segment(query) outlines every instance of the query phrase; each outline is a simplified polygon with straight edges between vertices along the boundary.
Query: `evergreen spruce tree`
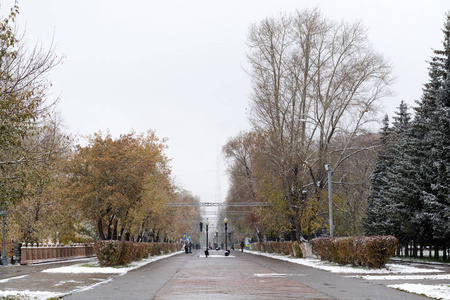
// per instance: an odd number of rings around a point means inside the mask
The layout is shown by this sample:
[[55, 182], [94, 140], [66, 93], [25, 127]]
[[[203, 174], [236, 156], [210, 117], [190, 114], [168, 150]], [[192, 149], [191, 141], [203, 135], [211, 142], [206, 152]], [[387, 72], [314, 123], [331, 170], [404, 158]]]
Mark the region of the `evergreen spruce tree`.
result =
[[436, 108], [436, 99], [442, 84], [445, 81], [450, 70], [450, 12], [446, 16], [446, 20], [443, 31], [444, 35], [444, 39], [443, 44], [444, 50], [433, 50], [434, 56], [429, 63], [430, 65], [428, 73], [429, 75], [430, 81], [424, 85], [423, 94], [421, 101], [417, 103], [419, 107], [415, 108], [416, 114], [416, 118], [415, 122], [422, 127], [418, 129], [427, 131], [426, 124], [431, 122], [431, 116]]
[[421, 243], [427, 245], [433, 245], [444, 249], [449, 247], [449, 196], [448, 191], [450, 183], [448, 170], [450, 163], [448, 155], [450, 134], [448, 117], [449, 102], [448, 98], [450, 63], [450, 15], [447, 13], [443, 31], [444, 35], [443, 50], [433, 50], [435, 55], [430, 62], [429, 72], [430, 82], [424, 85], [423, 95], [416, 109], [416, 115], [413, 125], [413, 131], [410, 137], [411, 150], [410, 155], [416, 163], [416, 177], [415, 182], [419, 191], [420, 201], [423, 205]]
[[[372, 178], [372, 192], [369, 199], [369, 205], [365, 227], [368, 234], [395, 234], [402, 243], [409, 243], [412, 239], [415, 245], [431, 245], [444, 250], [450, 248], [450, 14], [447, 13], [443, 31], [444, 35], [443, 50], [433, 50], [434, 56], [429, 63], [429, 82], [424, 85], [423, 96], [415, 109], [416, 115], [412, 122], [405, 103], [400, 104], [399, 110], [394, 118], [393, 129], [387, 134], [389, 138], [385, 150], [381, 153]], [[388, 133], [388, 128], [383, 130]]]
[[422, 193], [423, 200], [426, 204], [427, 210], [427, 214], [431, 219], [433, 231], [433, 236], [437, 243], [445, 249], [450, 248], [450, 76], [448, 76], [442, 85], [436, 99], [436, 109], [432, 115], [432, 121], [429, 127], [431, 127], [425, 136], [427, 140], [431, 142], [431, 148], [427, 158], [427, 171], [429, 172], [431, 181], [428, 189], [424, 189]]
[[388, 184], [385, 191], [384, 196], [388, 199], [387, 216], [393, 226], [391, 234], [395, 234], [403, 243], [415, 238], [415, 236], [418, 232], [420, 225], [417, 219], [417, 214], [419, 197], [415, 180], [415, 168], [411, 154], [410, 148], [411, 120], [411, 115], [408, 111], [408, 107], [404, 101], [402, 101], [394, 118], [392, 133], [394, 140], [389, 149], [389, 155], [393, 158], [391, 164], [387, 166], [386, 173], [386, 180]]
[[378, 158], [371, 176], [371, 191], [368, 200], [367, 214], [363, 224], [365, 235], [386, 235], [391, 233], [393, 228], [387, 217], [388, 216], [386, 210], [389, 206], [389, 200], [385, 196], [385, 191], [389, 184], [386, 177], [386, 172], [387, 166], [392, 164], [393, 158], [388, 151], [391, 132], [389, 125], [389, 119], [386, 114], [383, 122], [383, 126], [381, 129], [379, 141], [379, 151]]

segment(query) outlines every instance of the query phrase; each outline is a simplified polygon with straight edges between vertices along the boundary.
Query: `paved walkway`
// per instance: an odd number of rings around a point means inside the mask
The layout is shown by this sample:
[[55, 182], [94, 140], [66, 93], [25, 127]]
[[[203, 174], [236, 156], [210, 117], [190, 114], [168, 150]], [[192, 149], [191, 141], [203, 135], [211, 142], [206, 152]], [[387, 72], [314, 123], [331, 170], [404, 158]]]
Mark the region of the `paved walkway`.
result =
[[232, 257], [225, 257], [222, 253], [212, 252], [213, 256], [206, 258], [201, 256], [199, 251], [191, 255], [182, 254], [150, 264], [88, 291], [77, 293], [63, 298], [68, 300], [85, 299], [153, 299], [157, 300], [170, 299], [286, 299], [403, 299], [422, 300], [427, 298], [421, 296], [405, 293], [360, 279], [346, 277], [328, 272], [274, 259], [238, 252], [232, 252]]
[[[26, 277], [0, 285], [0, 289], [21, 287], [23, 289], [66, 293], [84, 286], [91, 286], [97, 283], [95, 287], [87, 290], [75, 292], [63, 298], [68, 300], [85, 299], [190, 299], [308, 299], [410, 299], [422, 300], [428, 298], [402, 292], [360, 279], [345, 277], [341, 275], [269, 258], [240, 252], [232, 252], [230, 257], [225, 257], [222, 252], [211, 252], [211, 257], [205, 258], [199, 251], [192, 254], [179, 254], [152, 263], [121, 276], [110, 274], [61, 274], [43, 273], [44, 265], [0, 268], [0, 283], [2, 276], [9, 276], [4, 272], [16, 272], [15, 277], [30, 272]], [[52, 268], [59, 267], [52, 264]]]
[[284, 299], [334, 299], [325, 294], [293, 280], [287, 276], [281, 276], [262, 264], [251, 261], [252, 255], [233, 252], [230, 257], [225, 257], [223, 252], [212, 252], [209, 258], [201, 257], [200, 252], [195, 252], [191, 255], [179, 255], [150, 264], [88, 291], [77, 293], [63, 298], [68, 300], [83, 299], [153, 299], [158, 300], [167, 299], [274, 299], [280, 297]]

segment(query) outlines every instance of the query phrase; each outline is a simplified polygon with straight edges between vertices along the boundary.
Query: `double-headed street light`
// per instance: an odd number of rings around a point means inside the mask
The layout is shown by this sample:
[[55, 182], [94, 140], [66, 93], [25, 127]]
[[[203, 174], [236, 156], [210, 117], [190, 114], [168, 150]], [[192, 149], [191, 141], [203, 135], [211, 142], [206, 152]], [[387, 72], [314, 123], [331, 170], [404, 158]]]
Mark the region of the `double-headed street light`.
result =
[[[329, 211], [329, 216], [330, 236], [333, 237], [334, 235], [333, 215], [332, 192], [332, 168], [330, 159], [330, 155], [328, 151], [328, 140], [327, 136], [324, 131], [323, 124], [310, 116], [305, 114], [304, 117], [308, 119], [312, 120], [313, 123], [320, 128], [322, 134], [325, 138], [326, 145], [327, 149], [327, 163], [324, 167], [325, 169], [328, 173], [328, 189]], [[302, 119], [299, 121], [304, 122], [309, 122], [305, 119]]]
[[225, 216], [224, 222], [223, 220], [225, 227], [225, 249], [227, 252], [227, 226], [228, 220]]

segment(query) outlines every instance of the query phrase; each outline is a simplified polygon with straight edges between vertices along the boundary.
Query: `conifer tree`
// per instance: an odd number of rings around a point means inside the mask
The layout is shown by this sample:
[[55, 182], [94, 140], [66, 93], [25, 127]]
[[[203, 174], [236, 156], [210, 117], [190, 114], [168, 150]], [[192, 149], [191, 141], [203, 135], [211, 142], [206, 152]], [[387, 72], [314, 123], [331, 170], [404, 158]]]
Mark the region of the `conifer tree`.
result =
[[389, 203], [387, 210], [388, 218], [393, 225], [391, 234], [395, 234], [400, 239], [407, 239], [412, 238], [418, 227], [415, 214], [418, 198], [413, 196], [416, 194], [416, 186], [413, 179], [414, 175], [414, 166], [411, 162], [411, 157], [409, 151], [410, 142], [409, 137], [411, 130], [411, 115], [408, 111], [406, 103], [402, 101], [394, 118], [392, 133], [393, 140], [389, 150], [389, 155], [392, 157], [391, 164], [387, 166], [386, 175], [386, 179], [388, 186], [385, 191], [384, 196], [388, 199]]
[[448, 112], [449, 106], [449, 90], [450, 54], [450, 14], [447, 13], [443, 31], [444, 35], [443, 50], [433, 50], [434, 55], [431, 60], [429, 70], [430, 81], [424, 86], [422, 98], [418, 105], [412, 131], [409, 137], [409, 150], [410, 160], [415, 168], [414, 181], [422, 208], [420, 213], [421, 225], [420, 243], [433, 245], [439, 247], [448, 248], [449, 227], [449, 195], [448, 191], [450, 183], [448, 170], [450, 163], [448, 155], [449, 149], [449, 116]]
[[374, 167], [374, 170], [371, 177], [371, 182], [372, 186], [368, 201], [367, 215], [364, 221], [364, 230], [367, 235], [385, 235], [391, 232], [389, 219], [388, 221], [386, 210], [389, 204], [388, 200], [385, 196], [385, 191], [388, 186], [386, 175], [387, 166], [392, 164], [393, 159], [388, 150], [391, 133], [389, 126], [389, 119], [386, 114], [383, 122], [383, 126], [381, 129], [379, 141], [379, 152], [377, 161]]
[[427, 215], [431, 218], [433, 231], [433, 236], [438, 244], [446, 248], [450, 247], [449, 239], [450, 237], [450, 76], [448, 76], [442, 85], [436, 99], [436, 109], [432, 115], [432, 121], [430, 125], [430, 129], [425, 136], [426, 140], [430, 141], [430, 151], [427, 158], [427, 170], [431, 181], [428, 189], [423, 189], [422, 196], [427, 208]]
[[[429, 82], [424, 85], [423, 96], [415, 109], [416, 115], [412, 122], [405, 103], [401, 103], [393, 124], [385, 152], [380, 154], [380, 158], [374, 171], [372, 183], [372, 193], [369, 199], [368, 215], [366, 225], [366, 232], [373, 234], [394, 234], [404, 243], [408, 243], [412, 240], [416, 246], [432, 245], [439, 249], [447, 250], [450, 246], [450, 65], [450, 14], [447, 13], [443, 31], [444, 35], [443, 50], [433, 50], [434, 56], [429, 63]], [[417, 254], [417, 246], [413, 255]], [[379, 228], [389, 229], [384, 231]], [[380, 224], [386, 225], [381, 228]]]

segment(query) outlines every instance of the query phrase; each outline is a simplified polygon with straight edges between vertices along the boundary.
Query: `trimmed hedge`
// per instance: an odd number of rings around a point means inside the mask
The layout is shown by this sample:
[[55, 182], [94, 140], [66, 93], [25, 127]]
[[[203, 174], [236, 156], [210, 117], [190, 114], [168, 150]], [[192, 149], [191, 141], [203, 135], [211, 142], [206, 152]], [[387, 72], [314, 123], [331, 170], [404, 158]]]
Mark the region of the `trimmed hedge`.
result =
[[271, 242], [256, 242], [251, 244], [251, 250], [256, 251], [271, 253], [278, 253], [288, 255], [299, 258], [304, 257], [298, 242], [287, 241], [283, 242], [275, 242], [269, 241]]
[[148, 243], [126, 242], [111, 240], [106, 240], [104, 241], [97, 241], [94, 245], [94, 250], [101, 266], [112, 266], [125, 265], [133, 261], [137, 261], [150, 256], [160, 255], [162, 253], [166, 254], [172, 252], [180, 251], [182, 247], [182, 244], [168, 243]]
[[317, 238], [310, 241], [314, 252], [320, 256], [321, 260], [326, 260], [335, 262], [339, 264], [350, 264], [362, 266], [366, 266], [372, 268], [380, 268], [385, 267], [386, 264], [395, 253], [398, 245], [398, 239], [392, 236], [372, 236], [370, 237], [331, 237]]

